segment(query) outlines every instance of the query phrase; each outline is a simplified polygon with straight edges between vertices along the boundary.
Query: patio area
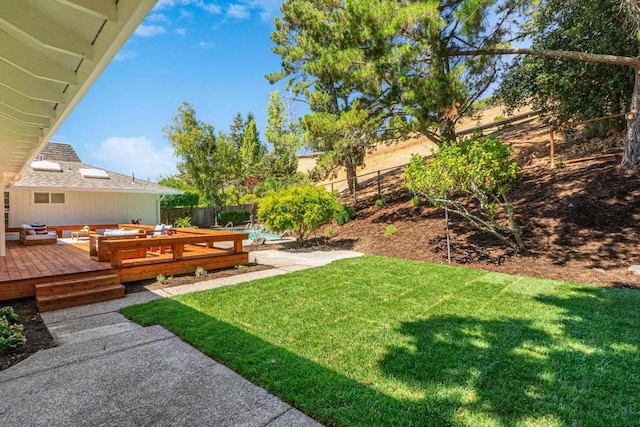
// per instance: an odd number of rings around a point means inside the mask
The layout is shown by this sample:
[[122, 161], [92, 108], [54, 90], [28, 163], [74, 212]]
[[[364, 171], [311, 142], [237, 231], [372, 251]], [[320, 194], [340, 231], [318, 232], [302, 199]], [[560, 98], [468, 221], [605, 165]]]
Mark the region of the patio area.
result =
[[[202, 230], [196, 233], [167, 236], [155, 236], [151, 238], [124, 238], [104, 241], [107, 257], [99, 259], [90, 255], [90, 240], [70, 238], [58, 240], [57, 244], [49, 245], [25, 246], [18, 241], [7, 241], [7, 256], [0, 259], [0, 301], [35, 296], [41, 311], [49, 310], [117, 298], [124, 295], [123, 283], [153, 278], [161, 274], [167, 276], [190, 273], [201, 267], [207, 270], [214, 270], [248, 263], [248, 253], [243, 250], [242, 241], [245, 236], [240, 233], [213, 232]], [[135, 250], [135, 254], [129, 258], [127, 254], [129, 250]]]

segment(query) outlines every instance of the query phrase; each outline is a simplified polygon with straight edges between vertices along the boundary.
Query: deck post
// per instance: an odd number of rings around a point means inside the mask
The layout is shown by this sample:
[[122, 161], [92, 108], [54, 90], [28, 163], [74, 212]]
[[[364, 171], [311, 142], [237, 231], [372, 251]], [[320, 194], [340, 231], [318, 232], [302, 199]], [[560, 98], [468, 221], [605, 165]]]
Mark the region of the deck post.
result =
[[242, 247], [242, 240], [240, 239], [235, 239], [234, 242], [234, 251], [235, 253], [239, 253], [242, 252], [243, 248]]
[[184, 248], [184, 244], [182, 243], [177, 243], [179, 244], [174, 244], [172, 245], [173, 259], [175, 260], [179, 260], [183, 259]]
[[6, 233], [5, 226], [4, 215], [3, 215], [0, 226], [0, 257], [5, 257], [6, 255]]

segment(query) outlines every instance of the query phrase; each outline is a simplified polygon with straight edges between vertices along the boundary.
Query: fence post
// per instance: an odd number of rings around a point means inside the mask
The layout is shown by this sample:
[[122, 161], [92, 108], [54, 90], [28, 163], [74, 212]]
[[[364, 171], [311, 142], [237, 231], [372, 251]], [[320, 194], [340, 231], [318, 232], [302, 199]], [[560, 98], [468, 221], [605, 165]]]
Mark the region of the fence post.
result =
[[552, 169], [555, 168], [555, 155], [554, 136], [554, 126], [550, 127], [550, 164]]

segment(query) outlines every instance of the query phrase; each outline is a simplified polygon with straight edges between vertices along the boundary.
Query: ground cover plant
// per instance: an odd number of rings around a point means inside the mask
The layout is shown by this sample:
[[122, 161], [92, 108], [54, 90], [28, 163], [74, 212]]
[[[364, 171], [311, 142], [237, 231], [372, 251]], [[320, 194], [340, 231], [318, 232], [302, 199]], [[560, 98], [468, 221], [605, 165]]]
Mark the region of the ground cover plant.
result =
[[640, 320], [636, 314], [640, 294], [636, 291], [562, 282], [374, 256], [338, 261], [326, 266], [220, 289], [181, 296], [123, 309], [125, 315], [143, 324], [161, 324], [207, 354], [289, 402], [326, 425], [394, 425], [633, 425], [640, 417], [639, 333]]

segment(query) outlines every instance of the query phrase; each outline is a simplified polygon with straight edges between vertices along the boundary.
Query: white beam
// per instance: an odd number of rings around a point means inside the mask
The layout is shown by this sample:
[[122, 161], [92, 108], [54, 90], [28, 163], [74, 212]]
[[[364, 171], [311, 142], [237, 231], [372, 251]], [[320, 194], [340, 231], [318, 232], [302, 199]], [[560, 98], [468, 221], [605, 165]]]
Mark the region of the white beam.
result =
[[36, 145], [39, 141], [39, 137], [31, 136], [20, 135], [10, 130], [0, 127], [0, 136], [8, 138], [16, 142], [24, 142]]
[[79, 57], [93, 59], [93, 49], [89, 41], [84, 40], [77, 34], [53, 20], [48, 16], [42, 13], [37, 9], [30, 6], [25, 1], [0, 1], [0, 29], [19, 38], [28, 38], [47, 48]]
[[0, 85], [0, 103], [25, 114], [54, 118], [56, 117], [56, 113], [53, 107], [53, 103], [32, 100], [4, 86]]
[[37, 116], [22, 113], [9, 107], [6, 105], [0, 103], [0, 116], [14, 121], [17, 123], [45, 128], [51, 127], [51, 119], [47, 117]]
[[75, 70], [72, 70], [53, 60], [45, 56], [40, 52], [20, 42], [6, 33], [0, 31], [0, 45], [2, 48], [0, 53], [1, 59], [34, 76], [43, 79], [65, 83], [73, 84], [77, 84], [77, 80]]
[[115, 0], [57, 0], [58, 2], [82, 11], [83, 12], [111, 22], [117, 22], [117, 9]]
[[28, 136], [43, 137], [43, 129], [36, 126], [32, 126], [28, 125], [20, 124], [12, 120], [4, 119], [4, 116], [0, 116], [0, 128], [3, 129], [8, 130], [22, 136]]
[[[0, 84], [13, 90], [23, 95], [28, 98], [35, 100], [48, 101], [59, 103], [64, 102], [64, 95], [61, 91], [65, 88], [56, 89], [45, 82], [28, 74], [23, 72], [19, 69], [5, 62], [0, 61], [0, 76], [2, 76]], [[61, 83], [53, 83], [57, 85], [64, 85]]]

